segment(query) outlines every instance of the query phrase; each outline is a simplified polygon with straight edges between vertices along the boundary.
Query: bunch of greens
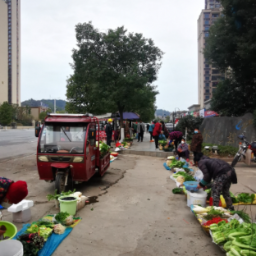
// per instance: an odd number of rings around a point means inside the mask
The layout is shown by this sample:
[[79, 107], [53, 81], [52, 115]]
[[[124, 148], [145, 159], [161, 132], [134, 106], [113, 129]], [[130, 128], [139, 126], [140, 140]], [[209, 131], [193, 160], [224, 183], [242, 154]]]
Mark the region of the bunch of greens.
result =
[[206, 216], [203, 217], [207, 220], [210, 220], [217, 217], [223, 218], [224, 216], [222, 215], [224, 215], [223, 211], [215, 209], [214, 207], [210, 207], [212, 208], [208, 211]]
[[59, 197], [63, 196], [67, 196], [71, 194], [75, 193], [76, 190], [74, 189], [73, 191], [69, 190], [68, 192], [63, 192], [60, 194], [57, 193], [57, 189], [56, 189], [54, 194], [52, 195], [53, 194], [48, 194], [47, 197], [48, 201], [53, 200], [58, 200]]
[[36, 233], [32, 233], [34, 234], [24, 234], [20, 236], [19, 236], [17, 240], [19, 240], [23, 245], [24, 255], [29, 256], [34, 256], [38, 255], [39, 250], [41, 250], [42, 249], [44, 245], [44, 241], [43, 237], [40, 236]]
[[173, 194], [183, 194], [184, 192], [182, 188], [175, 188], [172, 190]]
[[230, 191], [230, 196], [232, 200], [232, 203], [238, 203], [238, 201], [234, 194], [231, 192]]
[[253, 202], [255, 198], [255, 194], [251, 194], [251, 195], [248, 193], [242, 193], [238, 194], [237, 198], [238, 202], [247, 203], [253, 203]]
[[174, 158], [169, 166], [171, 168], [181, 168], [187, 163], [180, 161], [179, 161], [175, 159]]
[[243, 222], [250, 223], [251, 223], [251, 219], [247, 213], [242, 210], [240, 211], [231, 211], [232, 214], [235, 215], [233, 214], [238, 214], [240, 217], [241, 218], [245, 221]]
[[185, 179], [185, 181], [195, 181], [195, 179], [190, 175], [185, 172], [178, 172], [172, 176], [175, 178], [175, 179], [180, 176], [183, 176]]
[[167, 141], [165, 140], [159, 140], [158, 144], [163, 146], [164, 147], [167, 143]]
[[100, 154], [101, 158], [105, 156], [110, 150], [110, 146], [106, 145], [108, 144], [102, 143], [101, 143], [99, 147], [100, 151]]
[[66, 218], [70, 216], [70, 214], [66, 212], [59, 212], [55, 217], [56, 221], [60, 222], [58, 223], [63, 223], [66, 219]]
[[53, 230], [52, 228], [49, 228], [45, 226], [40, 226], [39, 228], [40, 236], [44, 238], [44, 241], [47, 241], [48, 237], [52, 234]]
[[212, 224], [210, 227], [211, 232], [212, 230], [212, 235], [213, 239], [216, 244], [221, 244], [229, 240], [231, 240], [235, 239], [235, 237], [248, 235], [252, 234], [253, 230], [251, 224], [245, 223], [240, 224], [238, 220], [234, 219], [227, 223], [224, 221], [222, 221], [217, 224]]
[[125, 138], [124, 141], [129, 142], [134, 140], [131, 138]]

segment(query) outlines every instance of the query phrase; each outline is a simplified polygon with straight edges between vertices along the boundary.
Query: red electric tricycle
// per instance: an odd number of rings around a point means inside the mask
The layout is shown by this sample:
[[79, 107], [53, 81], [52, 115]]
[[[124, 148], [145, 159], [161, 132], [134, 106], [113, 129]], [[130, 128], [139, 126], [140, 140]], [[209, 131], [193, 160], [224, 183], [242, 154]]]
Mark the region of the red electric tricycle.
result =
[[106, 172], [110, 164], [110, 154], [105, 155], [102, 159], [100, 156], [99, 145], [99, 123], [97, 118], [89, 114], [48, 114], [44, 121], [44, 125], [36, 135], [38, 137], [37, 156], [37, 166], [40, 179], [49, 182], [55, 181], [55, 187], [58, 193], [64, 191], [69, 183], [80, 183], [88, 180], [97, 173], [101, 176]]

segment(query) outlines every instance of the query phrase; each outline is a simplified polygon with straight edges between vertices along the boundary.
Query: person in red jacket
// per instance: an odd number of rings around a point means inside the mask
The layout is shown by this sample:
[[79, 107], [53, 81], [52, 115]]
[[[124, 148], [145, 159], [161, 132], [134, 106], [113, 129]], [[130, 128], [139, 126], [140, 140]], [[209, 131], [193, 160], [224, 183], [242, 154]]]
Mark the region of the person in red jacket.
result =
[[153, 121], [153, 122], [155, 125], [152, 135], [153, 135], [155, 142], [156, 149], [158, 148], [158, 144], [159, 136], [162, 130], [162, 127], [160, 123], [156, 121]]

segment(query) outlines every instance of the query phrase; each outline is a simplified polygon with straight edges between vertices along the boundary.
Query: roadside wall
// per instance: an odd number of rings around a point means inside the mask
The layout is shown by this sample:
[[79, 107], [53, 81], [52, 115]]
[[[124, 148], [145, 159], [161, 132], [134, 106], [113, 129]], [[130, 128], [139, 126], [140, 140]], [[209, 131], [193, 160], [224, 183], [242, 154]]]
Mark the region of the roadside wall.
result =
[[244, 133], [247, 138], [249, 142], [256, 140], [256, 130], [253, 125], [253, 115], [248, 113], [241, 117], [217, 117], [205, 118], [200, 128], [205, 143], [210, 143], [218, 145], [229, 145], [237, 147], [240, 141], [237, 137], [239, 134]]

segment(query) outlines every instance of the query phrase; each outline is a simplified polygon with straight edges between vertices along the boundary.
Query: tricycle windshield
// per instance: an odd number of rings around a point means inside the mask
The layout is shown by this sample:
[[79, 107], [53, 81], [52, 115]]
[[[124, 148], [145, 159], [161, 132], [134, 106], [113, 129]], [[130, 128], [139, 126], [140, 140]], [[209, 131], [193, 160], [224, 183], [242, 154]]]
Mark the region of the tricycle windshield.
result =
[[68, 154], [66, 153], [73, 154], [83, 154], [84, 152], [85, 137], [86, 133], [87, 124], [81, 124], [61, 123], [46, 123], [42, 130], [41, 135], [39, 149], [39, 153], [59, 153]]

